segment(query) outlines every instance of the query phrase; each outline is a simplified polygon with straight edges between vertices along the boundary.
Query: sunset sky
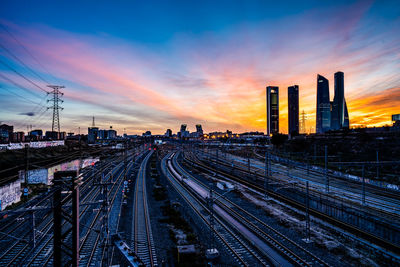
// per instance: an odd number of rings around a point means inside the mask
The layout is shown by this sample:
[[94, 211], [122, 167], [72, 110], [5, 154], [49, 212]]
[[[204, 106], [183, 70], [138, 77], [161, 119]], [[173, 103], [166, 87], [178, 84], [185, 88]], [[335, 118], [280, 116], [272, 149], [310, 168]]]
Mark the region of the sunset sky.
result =
[[177, 132], [180, 124], [187, 123], [190, 131], [194, 131], [197, 123], [202, 124], [205, 131], [265, 131], [265, 87], [269, 85], [280, 86], [280, 132], [287, 132], [287, 86], [299, 84], [300, 96], [300, 111], [304, 110], [307, 115], [307, 131], [315, 131], [316, 81], [317, 73], [325, 76], [330, 82], [330, 93], [333, 100], [333, 75], [337, 70], [345, 73], [345, 95], [349, 112], [351, 126], [374, 126], [391, 125], [391, 114], [400, 113], [400, 3], [396, 1], [159, 1], [17, 1], [6, 0], [0, 2], [0, 122], [16, 126], [16, 130], [26, 131], [26, 125], [51, 130], [51, 110], [46, 110], [48, 96], [41, 88], [47, 90], [46, 84], [65, 85], [61, 116], [61, 130], [86, 133], [94, 115], [98, 127], [107, 128], [111, 125], [120, 133], [139, 134], [149, 129], [154, 134], [163, 134], [168, 127]]

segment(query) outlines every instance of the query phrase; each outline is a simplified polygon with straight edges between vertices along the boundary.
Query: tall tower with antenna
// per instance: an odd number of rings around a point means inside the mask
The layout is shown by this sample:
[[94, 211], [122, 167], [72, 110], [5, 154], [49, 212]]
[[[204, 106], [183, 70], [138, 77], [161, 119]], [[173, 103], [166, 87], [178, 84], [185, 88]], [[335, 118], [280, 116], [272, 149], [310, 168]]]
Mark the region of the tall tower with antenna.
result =
[[92, 120], [92, 127], [95, 127], [95, 117], [93, 115]]
[[52, 126], [52, 132], [56, 132], [60, 133], [60, 125], [59, 114], [59, 110], [63, 110], [63, 109], [60, 105], [60, 103], [63, 103], [63, 100], [61, 100], [61, 96], [63, 96], [63, 93], [59, 90], [66, 87], [63, 86], [49, 85], [48, 86], [53, 90], [47, 93], [52, 95], [52, 99], [47, 100], [48, 102], [52, 102], [53, 106], [47, 108], [49, 109], [53, 109]]

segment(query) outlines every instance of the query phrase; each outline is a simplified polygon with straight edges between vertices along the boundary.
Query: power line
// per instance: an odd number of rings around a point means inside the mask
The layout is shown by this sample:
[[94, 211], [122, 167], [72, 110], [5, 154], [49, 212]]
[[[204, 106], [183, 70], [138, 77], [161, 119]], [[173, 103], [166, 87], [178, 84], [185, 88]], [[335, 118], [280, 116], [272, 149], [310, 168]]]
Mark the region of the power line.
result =
[[41, 114], [42, 115], [38, 117], [36, 122], [35, 123], [35, 128], [42, 128], [45, 124], [45, 120], [47, 123], [48, 118], [46, 117], [44, 117], [42, 116], [49, 113], [47, 113], [48, 109], [47, 109]]
[[42, 116], [45, 115], [48, 110], [47, 107], [43, 107], [46, 109], [42, 110], [43, 108], [40, 110], [38, 112], [39, 115], [37, 117], [35, 116], [23, 119], [25, 120], [19, 123], [23, 125], [21, 126], [26, 126], [28, 124], [30, 125], [35, 124], [35, 128], [40, 122], [43, 122], [43, 119], [48, 119]]
[[[41, 97], [41, 101], [40, 102], [36, 102], [21, 95], [20, 95], [13, 91], [5, 87], [1, 87], [13, 94], [24, 99], [27, 99], [24, 101], [29, 102], [34, 104], [37, 105], [33, 107], [32, 110], [33, 113], [40, 112], [44, 109], [42, 108], [46, 108], [48, 107], [44, 105], [44, 101], [46, 100], [47, 96]], [[17, 87], [26, 91], [39, 98], [39, 96], [38, 96], [29, 90], [8, 78], [3, 75], [0, 72], [0, 77], [4, 80], [9, 82], [13, 84]], [[32, 120], [36, 118], [26, 118], [21, 121], [22, 122], [16, 123], [15, 122], [16, 126], [23, 127], [25, 126], [28, 120]]]
[[24, 100], [23, 101], [31, 103], [38, 105], [40, 104], [37, 102], [35, 102], [23, 96], [16, 93], [11, 90], [8, 89], [8, 88], [1, 86], [0, 87], [1, 88], [2, 88], [14, 95], [21, 98], [26, 99]]
[[0, 22], [0, 26], [16, 41], [27, 53], [28, 54], [42, 67], [44, 71], [56, 81], [57, 80], [47, 69], [43, 64], [41, 64], [39, 60], [31, 53], [30, 52], [14, 35], [2, 24]]
[[0, 43], [0, 47], [4, 50], [16, 60], [25, 67], [29, 70], [36, 76], [45, 83], [47, 84], [50, 83], [45, 80], [45, 79], [26, 64], [19, 58], [13, 53], [8, 49], [5, 47]]
[[45, 92], [48, 93], [47, 91], [31, 80], [13, 68], [8, 64], [1, 60], [0, 59], [0, 63], [1, 63], [8, 68], [21, 77], [36, 87]]
[[40, 96], [23, 86], [21, 86], [21, 85], [0, 73], [0, 77], [4, 80], [10, 83], [11, 83], [17, 87], [31, 94], [36, 97], [41, 98]]

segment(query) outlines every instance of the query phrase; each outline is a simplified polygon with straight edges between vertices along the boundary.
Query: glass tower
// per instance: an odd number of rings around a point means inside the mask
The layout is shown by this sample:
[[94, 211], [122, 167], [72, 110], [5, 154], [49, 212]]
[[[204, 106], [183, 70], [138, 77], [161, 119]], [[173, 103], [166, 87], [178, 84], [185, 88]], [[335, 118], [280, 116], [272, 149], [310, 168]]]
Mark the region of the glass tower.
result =
[[338, 130], [344, 128], [348, 128], [349, 126], [349, 118], [347, 109], [347, 105], [344, 96], [344, 73], [342, 72], [337, 72], [334, 74], [335, 88], [335, 93], [332, 108], [332, 113], [331, 117], [332, 125], [332, 130]]
[[296, 134], [300, 133], [299, 132], [299, 89], [298, 85], [296, 85], [288, 87], [288, 131], [289, 135]]
[[317, 101], [316, 124], [316, 133], [323, 133], [331, 129], [331, 106], [329, 92], [329, 82], [326, 78], [321, 75], [317, 75]]
[[279, 132], [279, 87], [273, 86], [270, 86], [266, 87], [266, 99], [267, 103], [266, 107], [266, 111], [267, 119], [266, 117], [267, 125], [267, 135], [274, 134]]

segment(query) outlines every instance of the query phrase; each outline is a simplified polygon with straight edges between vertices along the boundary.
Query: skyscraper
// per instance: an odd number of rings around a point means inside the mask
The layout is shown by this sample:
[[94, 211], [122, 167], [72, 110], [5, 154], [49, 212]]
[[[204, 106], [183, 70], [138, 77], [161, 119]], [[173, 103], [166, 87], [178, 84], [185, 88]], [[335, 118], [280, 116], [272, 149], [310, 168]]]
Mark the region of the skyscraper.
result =
[[186, 131], [187, 125], [186, 124], [182, 124], [180, 130], [180, 132], [182, 132]]
[[180, 130], [180, 132], [178, 132], [178, 137], [180, 138], [184, 138], [189, 136], [189, 132], [187, 130], [187, 126], [186, 124], [182, 124]]
[[203, 135], [203, 131], [202, 126], [201, 124], [197, 124], [196, 127], [196, 131], [199, 135]]
[[269, 86], [267, 87], [266, 88], [266, 100], [267, 102], [266, 109], [267, 119], [266, 117], [267, 123], [267, 135], [274, 134], [279, 132], [279, 88], [275, 86]]
[[329, 93], [329, 82], [324, 76], [317, 74], [317, 101], [316, 124], [316, 133], [323, 133], [330, 130], [331, 126], [331, 107]]
[[167, 129], [165, 135], [167, 137], [172, 137], [172, 130], [171, 129]]
[[331, 126], [332, 130], [338, 130], [344, 128], [348, 128], [349, 126], [349, 120], [348, 116], [347, 105], [344, 96], [344, 73], [342, 72], [337, 72], [334, 74], [334, 78], [335, 86], [334, 84], [335, 93], [332, 108], [331, 120], [332, 124]]
[[298, 85], [296, 85], [288, 87], [288, 131], [289, 135], [298, 134], [299, 132], [299, 96]]

